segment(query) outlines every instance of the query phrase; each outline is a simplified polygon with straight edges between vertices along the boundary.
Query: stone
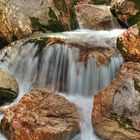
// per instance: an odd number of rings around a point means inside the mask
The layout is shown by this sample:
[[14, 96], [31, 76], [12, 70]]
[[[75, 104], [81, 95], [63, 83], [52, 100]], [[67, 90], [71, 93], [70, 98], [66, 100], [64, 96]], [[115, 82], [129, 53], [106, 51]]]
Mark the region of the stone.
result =
[[131, 27], [123, 33], [122, 34], [118, 36], [117, 43], [117, 47], [120, 51], [124, 57], [126, 61], [140, 62], [140, 23], [137, 24]]
[[68, 30], [72, 30], [77, 29], [77, 21], [74, 9], [73, 1], [71, 0], [58, 0], [60, 1], [55, 0], [51, 0], [47, 1], [45, 0], [17, 0], [0, 0], [0, 33], [9, 41], [13, 41], [23, 37], [28, 36], [37, 32], [60, 32]]
[[2, 69], [0, 69], [0, 105], [3, 105], [4, 103], [11, 102], [17, 97], [19, 90], [18, 84], [14, 76], [7, 71]]
[[80, 28], [96, 30], [110, 30], [114, 28], [120, 28], [119, 24], [114, 20], [116, 19], [113, 19], [113, 17], [110, 11], [110, 7], [109, 6], [101, 5], [85, 4], [80, 4], [75, 6], [77, 18], [79, 23]]
[[115, 140], [139, 140], [140, 138], [140, 113], [139, 109], [140, 97], [140, 64], [138, 63], [128, 62], [123, 64], [119, 72], [116, 77], [106, 89], [96, 94], [94, 100], [94, 107], [92, 115], [92, 118], [93, 126], [95, 130], [96, 134], [104, 139]]
[[127, 28], [138, 23], [140, 20], [140, 1], [138, 0], [114, 0], [114, 2], [112, 4], [111, 10], [112, 14], [116, 17], [119, 23], [123, 28]]
[[35, 89], [25, 94], [19, 102], [18, 105], [7, 110], [2, 120], [2, 131], [6, 136], [9, 140], [27, 140], [31, 139], [38, 140], [69, 140], [76, 135], [79, 131], [79, 114], [78, 114], [76, 106], [72, 103], [71, 103], [66, 99], [62, 96], [58, 95], [58, 94], [46, 89]]

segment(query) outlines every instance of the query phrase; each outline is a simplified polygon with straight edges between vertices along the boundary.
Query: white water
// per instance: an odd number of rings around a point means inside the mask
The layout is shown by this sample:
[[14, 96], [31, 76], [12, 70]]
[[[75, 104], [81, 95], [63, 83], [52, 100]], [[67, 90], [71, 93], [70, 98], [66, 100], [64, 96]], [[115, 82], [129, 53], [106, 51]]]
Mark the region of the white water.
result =
[[[22, 42], [18, 42], [13, 49], [9, 49], [10, 53], [7, 53], [7, 49], [2, 51], [0, 58], [0, 67], [7, 69], [16, 76], [20, 87], [20, 94], [15, 102], [17, 102], [23, 95], [27, 91], [33, 88], [38, 87], [46, 87], [51, 89], [55, 91], [63, 92], [67, 93], [66, 97], [77, 105], [79, 111], [83, 119], [81, 122], [81, 134], [74, 138], [74, 140], [98, 140], [93, 131], [91, 123], [91, 113], [93, 106], [93, 97], [95, 92], [105, 88], [110, 82], [114, 77], [120, 66], [123, 61], [122, 55], [115, 56], [111, 58], [109, 64], [102, 66], [98, 67], [96, 64], [96, 60], [91, 57], [88, 60], [86, 65], [82, 62], [79, 61], [80, 48], [70, 48], [65, 44], [47, 44], [42, 51], [38, 56], [35, 55], [38, 50], [38, 45], [35, 45], [35, 43], [27, 43], [22, 46]], [[51, 34], [51, 36], [58, 36], [62, 38], [62, 35], [67, 43], [74, 42], [77, 44], [87, 45], [91, 47], [112, 47], [112, 42], [112, 37], [114, 42], [113, 48], [115, 44], [115, 39], [122, 31], [117, 30], [111, 31], [96, 31], [80, 30], [80, 31], [61, 33], [63, 34]], [[1, 136], [0, 140], [4, 140]]]

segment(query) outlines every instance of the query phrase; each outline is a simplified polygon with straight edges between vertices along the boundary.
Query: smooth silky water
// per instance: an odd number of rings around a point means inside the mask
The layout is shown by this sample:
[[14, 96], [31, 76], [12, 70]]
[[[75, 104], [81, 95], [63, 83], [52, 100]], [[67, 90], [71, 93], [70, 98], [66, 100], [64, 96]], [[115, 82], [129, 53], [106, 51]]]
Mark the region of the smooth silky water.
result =
[[[121, 64], [123, 63], [123, 59], [121, 55], [114, 56], [110, 58], [110, 62], [106, 65], [101, 66], [97, 66], [95, 58], [89, 57], [86, 65], [82, 62], [79, 61], [80, 49], [81, 48], [69, 47], [65, 44], [53, 43], [48, 43], [43, 49], [40, 54], [38, 44], [34, 42], [30, 42], [24, 43], [23, 44], [24, 40], [17, 42], [14, 47], [4, 48], [0, 53], [0, 67], [8, 70], [15, 75], [17, 80], [19, 84], [20, 93], [18, 97], [15, 101], [16, 104], [24, 94], [24, 93], [34, 88], [48, 88], [61, 94], [76, 104], [81, 118], [80, 127], [81, 125], [81, 133], [72, 140], [100, 140], [96, 136], [92, 127], [91, 118], [91, 114], [93, 107], [93, 98], [95, 93], [103, 89], [108, 86], [111, 81], [115, 76], [119, 69]], [[74, 43], [78, 45], [86, 46], [91, 47], [115, 47], [117, 36], [124, 31], [123, 30], [101, 31], [80, 30], [72, 32], [67, 32], [55, 34], [45, 34], [33, 36], [25, 40], [27, 40], [41, 36], [43, 37], [50, 36], [64, 39], [68, 43]], [[0, 140], [4, 140], [5, 139], [1, 134]]]

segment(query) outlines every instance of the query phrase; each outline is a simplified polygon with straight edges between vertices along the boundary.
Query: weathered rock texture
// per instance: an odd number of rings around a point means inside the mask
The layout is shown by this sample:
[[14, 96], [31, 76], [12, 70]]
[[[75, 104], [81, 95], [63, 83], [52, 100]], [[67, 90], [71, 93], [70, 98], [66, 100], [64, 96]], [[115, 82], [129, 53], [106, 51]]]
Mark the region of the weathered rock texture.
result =
[[75, 6], [76, 12], [76, 13], [80, 27], [80, 28], [93, 29], [101, 30], [104, 29], [104, 30], [108, 29], [119, 28], [119, 25], [115, 19], [113, 19], [113, 17], [110, 11], [110, 7], [109, 6], [101, 5], [84, 4], [80, 4], [82, 5], [77, 5]]
[[129, 62], [123, 64], [118, 75], [116, 77], [112, 82], [110, 86], [108, 87], [103, 91], [99, 93], [97, 93], [94, 99], [94, 107], [92, 116], [93, 118], [93, 125], [97, 134], [98, 135], [105, 139], [114, 140], [139, 140], [140, 138], [140, 112], [139, 108], [140, 102], [140, 64], [138, 63]]
[[139, 22], [140, 20], [140, 1], [138, 0], [118, 0], [114, 1], [114, 4], [111, 9], [112, 13], [116, 18], [117, 16], [118, 21], [122, 27], [126, 27], [126, 28], [131, 26]]
[[14, 76], [12, 75], [7, 71], [0, 69], [0, 104], [2, 104], [6, 102], [10, 102], [14, 100], [13, 99], [17, 97], [19, 88], [18, 89], [18, 84]]
[[72, 30], [77, 28], [77, 22], [73, 5], [73, 1], [71, 0], [47, 0], [49, 1], [43, 0], [15, 0], [0, 0], [0, 33], [6, 37], [9, 41], [14, 40], [18, 38], [23, 38], [21, 37], [27, 36], [35, 32], [48, 32], [46, 31], [56, 32], [68, 30]]
[[11, 140], [47, 140], [69, 140], [78, 133], [79, 129], [79, 117], [77, 111], [77, 109], [74, 104], [71, 103], [63, 97], [52, 92], [48, 90], [46, 90], [37, 89], [31, 91], [23, 96], [19, 103], [16, 107], [11, 108], [6, 112], [2, 121], [2, 132]]
[[140, 62], [140, 23], [138, 23], [138, 24], [132, 27], [131, 27], [118, 37], [117, 42], [117, 47], [125, 58], [126, 60], [127, 61]]

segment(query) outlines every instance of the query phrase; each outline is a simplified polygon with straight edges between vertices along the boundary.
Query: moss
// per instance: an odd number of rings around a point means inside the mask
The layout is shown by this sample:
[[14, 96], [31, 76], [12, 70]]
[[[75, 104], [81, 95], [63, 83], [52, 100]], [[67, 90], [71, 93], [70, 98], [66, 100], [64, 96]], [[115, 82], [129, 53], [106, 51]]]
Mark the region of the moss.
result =
[[4, 104], [6, 102], [12, 102], [17, 96], [18, 95], [14, 92], [10, 90], [12, 89], [7, 89], [0, 87], [0, 104]]
[[12, 37], [12, 41], [14, 41], [18, 40], [18, 37], [17, 36], [13, 34]]
[[92, 0], [92, 3], [96, 5], [109, 4], [110, 4], [111, 0]]
[[140, 10], [140, 0], [135, 0], [135, 3], [137, 4], [135, 4], [137, 9]]
[[129, 21], [127, 21], [129, 25], [132, 25], [137, 24], [140, 20], [140, 12], [139, 12], [135, 15], [131, 15], [128, 20]]
[[46, 25], [40, 23], [39, 19], [34, 17], [30, 17], [31, 23], [32, 28], [36, 31], [39, 31], [46, 32]]
[[48, 13], [50, 18], [52, 18], [56, 20], [57, 20], [57, 16], [56, 15], [52, 9], [52, 8], [49, 7], [49, 13]]
[[65, 26], [64, 28], [60, 20], [54, 20], [52, 19], [48, 21], [48, 25], [45, 27], [49, 30], [55, 32], [61, 32], [66, 31], [66, 30]]
[[73, 4], [76, 5], [78, 1], [79, 0], [73, 0]]
[[127, 129], [131, 129], [133, 126], [133, 121], [130, 119], [126, 117], [122, 116], [123, 117], [118, 117], [116, 113], [111, 113], [110, 118], [111, 119], [117, 122], [118, 123], [120, 128]]
[[135, 91], [136, 89], [139, 93], [140, 91], [140, 86], [136, 80], [134, 78], [134, 83]]
[[10, 43], [8, 41], [1, 37], [0, 38], [0, 49], [8, 45]]
[[5, 130], [9, 130], [10, 128], [10, 123], [8, 122], [6, 122], [5, 126]]
[[71, 9], [69, 10], [70, 14], [70, 25], [72, 30], [77, 29], [78, 25], [78, 24], [75, 13], [74, 14], [73, 9]]

